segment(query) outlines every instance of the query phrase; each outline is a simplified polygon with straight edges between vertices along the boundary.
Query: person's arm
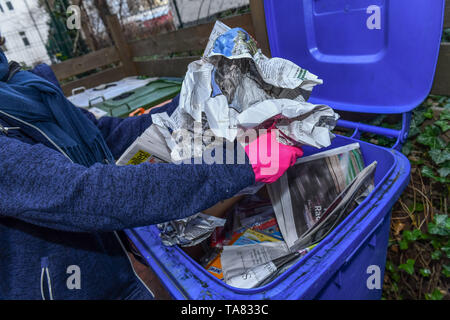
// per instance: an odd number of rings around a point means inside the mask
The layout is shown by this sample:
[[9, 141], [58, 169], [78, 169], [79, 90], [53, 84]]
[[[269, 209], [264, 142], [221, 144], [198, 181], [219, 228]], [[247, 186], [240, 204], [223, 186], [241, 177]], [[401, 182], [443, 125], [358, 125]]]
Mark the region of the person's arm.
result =
[[80, 232], [109, 231], [159, 223], [189, 216], [212, 206], [221, 200], [229, 198], [242, 189], [254, 183], [255, 178], [251, 165], [186, 165], [164, 164], [143, 164], [136, 166], [119, 166], [97, 164], [89, 168], [74, 164], [63, 155], [40, 144], [30, 145], [14, 139], [0, 136], [0, 216], [13, 217], [37, 225], [60, 230]]
[[177, 96], [169, 103], [163, 106], [153, 110], [149, 114], [145, 114], [140, 116], [127, 118], [103, 117], [98, 120], [89, 111], [82, 109], [81, 110], [100, 130], [115, 159], [118, 159], [129, 146], [152, 124], [152, 119], [150, 115], [161, 112], [167, 112], [170, 116], [179, 104], [179, 96]]

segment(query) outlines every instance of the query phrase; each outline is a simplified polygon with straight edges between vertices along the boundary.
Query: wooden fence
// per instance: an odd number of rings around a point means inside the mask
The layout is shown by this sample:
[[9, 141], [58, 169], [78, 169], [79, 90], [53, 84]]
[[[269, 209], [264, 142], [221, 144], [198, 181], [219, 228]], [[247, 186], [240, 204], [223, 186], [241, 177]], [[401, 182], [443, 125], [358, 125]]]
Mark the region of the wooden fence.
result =
[[[146, 39], [128, 42], [123, 35], [117, 16], [108, 16], [108, 24], [114, 39], [114, 46], [102, 49], [83, 56], [52, 65], [54, 71], [58, 79], [63, 83], [62, 87], [65, 95], [71, 95], [73, 89], [80, 87], [91, 88], [101, 84], [116, 81], [128, 76], [136, 75], [155, 76], [170, 76], [179, 77], [184, 75], [190, 62], [199, 59], [199, 56], [180, 57], [168, 59], [146, 59], [142, 58], [157, 55], [164, 55], [178, 52], [199, 51], [205, 48], [210, 33], [213, 27], [213, 23], [204, 24], [167, 33], [151, 36]], [[250, 0], [251, 13], [227, 18], [222, 21], [231, 27], [241, 27], [250, 33], [258, 42], [262, 50], [266, 55], [270, 56], [270, 51], [266, 28], [263, 4], [263, 0]], [[431, 92], [438, 95], [450, 95], [450, 43], [442, 43], [433, 86]], [[444, 28], [450, 28], [450, 0], [447, 0], [446, 5]], [[68, 81], [75, 76], [97, 69], [103, 70], [76, 80]]]

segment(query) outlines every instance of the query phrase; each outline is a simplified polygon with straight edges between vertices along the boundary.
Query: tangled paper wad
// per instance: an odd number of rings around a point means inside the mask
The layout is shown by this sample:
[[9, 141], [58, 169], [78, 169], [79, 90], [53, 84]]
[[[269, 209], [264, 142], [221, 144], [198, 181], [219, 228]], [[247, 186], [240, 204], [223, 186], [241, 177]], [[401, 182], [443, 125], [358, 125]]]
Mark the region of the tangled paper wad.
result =
[[324, 105], [316, 105], [306, 102], [314, 86], [323, 83], [319, 78], [308, 71], [287, 60], [279, 58], [266, 58], [256, 46], [256, 42], [241, 28], [231, 29], [222, 23], [217, 21], [212, 32], [203, 57], [189, 65], [182, 87], [179, 106], [170, 117], [166, 114], [156, 114], [151, 117], [166, 139], [167, 144], [172, 151], [171, 155], [173, 160], [181, 160], [188, 156], [201, 156], [203, 150], [211, 143], [211, 139], [204, 141], [202, 145], [193, 150], [194, 154], [184, 155], [179, 152], [182, 138], [177, 138], [177, 132], [194, 132], [193, 127], [196, 122], [205, 130], [210, 129], [211, 135], [233, 141], [248, 129], [269, 127], [273, 124], [281, 131], [283, 138], [282, 143], [308, 145], [320, 148], [329, 146], [333, 137], [331, 131], [334, 127], [339, 116], [329, 107]]

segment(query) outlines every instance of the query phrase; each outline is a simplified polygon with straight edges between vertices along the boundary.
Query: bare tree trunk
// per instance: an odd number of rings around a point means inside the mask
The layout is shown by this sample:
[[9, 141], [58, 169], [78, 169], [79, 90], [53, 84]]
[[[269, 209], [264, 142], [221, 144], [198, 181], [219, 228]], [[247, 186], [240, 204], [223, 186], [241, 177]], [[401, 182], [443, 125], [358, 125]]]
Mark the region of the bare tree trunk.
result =
[[110, 15], [111, 15], [111, 13], [110, 9], [106, 0], [94, 0], [94, 5], [98, 12], [99, 16], [103, 23], [105, 27], [107, 33], [111, 41], [113, 42], [113, 38], [108, 27], [107, 19], [106, 17]]

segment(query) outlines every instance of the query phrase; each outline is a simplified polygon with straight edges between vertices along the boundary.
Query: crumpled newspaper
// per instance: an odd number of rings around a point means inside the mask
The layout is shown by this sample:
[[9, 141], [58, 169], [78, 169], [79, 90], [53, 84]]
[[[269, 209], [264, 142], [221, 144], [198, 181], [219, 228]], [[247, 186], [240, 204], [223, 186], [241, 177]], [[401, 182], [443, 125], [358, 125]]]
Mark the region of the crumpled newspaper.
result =
[[314, 86], [323, 83], [317, 76], [289, 61], [281, 58], [268, 58], [258, 49], [254, 40], [241, 28], [230, 28], [217, 20], [202, 58], [189, 64], [182, 87], [179, 106], [170, 117], [166, 113], [152, 114], [153, 123], [158, 126], [172, 152], [171, 156], [175, 162], [190, 157], [199, 157], [206, 148], [214, 144], [214, 139], [206, 139], [200, 147], [194, 145], [193, 153], [182, 154], [183, 138], [179, 133], [188, 131], [193, 134], [193, 139], [203, 131], [194, 131], [195, 124], [204, 131], [209, 128], [215, 137], [220, 137], [232, 141], [244, 134], [246, 129], [275, 126], [282, 132], [280, 142], [291, 145], [295, 144], [308, 145], [320, 148], [329, 146], [334, 135], [330, 132], [334, 127], [339, 116], [330, 107], [323, 105], [316, 105], [306, 102]]
[[195, 246], [208, 238], [217, 227], [223, 227], [226, 221], [227, 220], [204, 214], [200, 212], [192, 216], [186, 218], [163, 223], [157, 225], [160, 231], [160, 237], [164, 245], [169, 246], [179, 245], [185, 247]]

